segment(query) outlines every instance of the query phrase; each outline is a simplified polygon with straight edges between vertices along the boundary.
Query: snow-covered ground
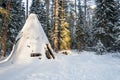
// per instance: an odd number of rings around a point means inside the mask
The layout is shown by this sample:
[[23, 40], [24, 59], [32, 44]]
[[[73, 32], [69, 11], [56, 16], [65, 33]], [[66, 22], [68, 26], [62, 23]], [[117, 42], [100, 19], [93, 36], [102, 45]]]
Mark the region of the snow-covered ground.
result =
[[[120, 57], [118, 57], [118, 55], [95, 55], [94, 52], [88, 52], [84, 51], [79, 53], [75, 51], [70, 51], [70, 53], [69, 55], [65, 55], [60, 53], [54, 53], [55, 57], [55, 59], [52, 59], [48, 60], [45, 56], [46, 44], [48, 44], [50, 45], [48, 40], [35, 14], [31, 14], [28, 18], [23, 28], [20, 32], [17, 38], [16, 43], [14, 46], [13, 51], [12, 51], [10, 56], [4, 60], [2, 61], [0, 61], [0, 80], [120, 80]], [[32, 53], [41, 53], [42, 55], [42, 56], [40, 60], [39, 57], [30, 57], [31, 52]]]
[[12, 64], [8, 66], [0, 66], [0, 80], [120, 80], [120, 58], [113, 57], [110, 55], [104, 55], [102, 56], [94, 55], [93, 52], [86, 52], [84, 51], [79, 54], [76, 52], [71, 52], [71, 54], [66, 56], [67, 55], [60, 54], [56, 54], [56, 59], [47, 60], [39, 60], [37, 57], [32, 63], [28, 64]]

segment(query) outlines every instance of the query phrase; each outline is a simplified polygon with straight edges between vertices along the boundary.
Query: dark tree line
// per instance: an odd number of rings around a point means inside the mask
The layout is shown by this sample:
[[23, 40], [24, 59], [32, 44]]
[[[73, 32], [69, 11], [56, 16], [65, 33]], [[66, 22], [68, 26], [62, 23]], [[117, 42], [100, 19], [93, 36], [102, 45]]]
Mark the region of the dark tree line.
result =
[[[2, 56], [6, 56], [7, 52], [9, 55], [11, 51], [14, 43], [15, 41], [15, 39], [18, 33], [23, 26], [25, 22], [25, 14], [24, 5], [21, 0], [16, 0], [18, 1], [14, 0], [2, 0], [2, 2], [0, 4], [2, 5], [0, 11], [4, 12], [5, 13], [1, 13], [0, 16], [1, 21], [0, 22], [1, 23], [0, 28], [0, 32], [1, 36], [0, 34], [1, 41], [0, 45], [1, 53], [0, 53]], [[7, 16], [5, 19], [5, 14], [7, 14]], [[3, 5], [4, 3], [4, 7]]]

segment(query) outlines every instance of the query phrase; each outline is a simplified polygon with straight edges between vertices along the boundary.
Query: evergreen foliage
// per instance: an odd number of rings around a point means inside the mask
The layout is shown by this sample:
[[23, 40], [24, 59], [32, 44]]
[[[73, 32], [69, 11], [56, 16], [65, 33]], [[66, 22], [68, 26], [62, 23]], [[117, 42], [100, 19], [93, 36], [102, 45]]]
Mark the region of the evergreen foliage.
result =
[[67, 20], [69, 24], [70, 30], [71, 43], [71, 47], [72, 49], [76, 49], [76, 42], [75, 37], [75, 33], [76, 27], [75, 29], [76, 17], [75, 10], [74, 6], [75, 8], [74, 3], [73, 1], [68, 1], [69, 6], [68, 4], [69, 8], [68, 6], [68, 15]]
[[106, 52], [106, 50], [104, 46], [100, 40], [98, 40], [98, 42], [96, 46], [95, 47], [96, 53], [99, 55], [101, 55]]
[[47, 17], [46, 14], [47, 16], [45, 5], [45, 3], [39, 0], [32, 0], [32, 3], [30, 9], [30, 13], [34, 13], [38, 15], [38, 19], [40, 22], [46, 34], [47, 33], [48, 33], [47, 23], [47, 19], [46, 21]]
[[114, 29], [115, 42], [112, 49], [116, 51], [120, 51], [120, 1], [116, 1], [117, 6], [115, 7], [117, 8], [116, 13], [117, 13], [115, 18], [117, 19]]
[[84, 24], [83, 23], [83, 12], [81, 7], [81, 3], [80, 0], [79, 1], [78, 10], [79, 10], [77, 23], [76, 28], [75, 34], [77, 35], [75, 37], [77, 49], [79, 50], [83, 50], [85, 47], [85, 34], [83, 28]]
[[7, 40], [7, 51], [11, 51], [13, 45], [15, 41], [15, 39], [18, 33], [21, 29], [23, 26], [25, 22], [25, 13], [24, 8], [25, 10], [24, 5], [23, 3], [20, 3], [20, 1], [12, 0], [14, 1], [11, 1], [10, 15], [9, 22], [8, 27], [9, 25], [8, 29], [8, 33], [7, 37], [8, 35]]
[[60, 8], [59, 13], [60, 27], [59, 32], [60, 30], [60, 37], [59, 35], [60, 45], [60, 50], [69, 50], [70, 48], [70, 42], [71, 44], [70, 40], [71, 41], [69, 28], [69, 24], [66, 20], [67, 14], [66, 16], [64, 5], [65, 7], [65, 2], [62, 0], [60, 0], [59, 4]]
[[5, 22], [4, 24], [4, 18], [7, 17], [7, 19], [9, 14], [8, 11], [6, 9], [2, 8], [0, 8], [0, 34], [1, 36], [4, 30], [4, 26]]
[[71, 41], [69, 28], [69, 23], [61, 21], [60, 28], [60, 50], [69, 50], [70, 48], [70, 39]]
[[113, 45], [114, 41], [114, 35], [113, 35], [114, 33], [113, 28], [115, 27], [116, 17], [115, 19], [116, 11], [115, 13], [116, 9], [115, 7], [116, 5], [114, 0], [96, 0], [96, 6], [97, 4], [96, 13], [96, 22], [94, 26], [95, 26], [94, 29], [94, 38], [96, 42], [94, 43], [98, 43], [98, 40], [100, 40], [107, 50], [110, 50]]
[[[77, 2], [66, 0], [58, 0], [58, 5], [56, 9], [55, 6], [55, 0], [48, 1], [46, 0], [46, 2], [51, 2], [46, 4], [44, 0], [32, 0], [32, 3], [30, 9], [30, 13], [34, 13], [38, 15], [38, 18], [44, 30], [48, 37], [52, 38], [51, 39], [52, 47], [54, 42], [55, 37], [55, 33], [58, 35], [56, 41], [58, 42], [57, 45], [60, 50], [69, 50], [70, 48], [75, 49], [81, 50], [85, 50], [85, 48], [93, 46], [97, 53], [102, 55], [104, 52], [113, 50], [118, 51], [120, 51], [120, 1], [118, 0], [95, 0], [96, 2], [96, 8], [95, 15], [93, 15], [91, 19], [92, 21], [90, 25], [89, 22], [90, 24], [88, 17], [90, 19], [92, 11], [89, 15], [90, 5], [85, 6], [84, 4], [81, 4], [82, 0], [74, 0]], [[21, 2], [16, 0], [11, 0], [10, 12], [6, 12], [8, 11], [4, 8], [0, 8], [0, 35], [2, 35], [5, 29], [4, 24], [5, 26], [4, 19], [5, 15], [9, 16], [9, 19], [6, 19], [9, 21], [8, 26], [9, 26], [7, 32], [8, 30], [7, 37], [7, 52], [10, 52], [15, 41], [15, 38], [25, 22], [25, 12], [24, 6], [23, 2], [21, 7]], [[55, 31], [55, 23], [57, 23], [57, 30]], [[5, 1], [5, 5], [7, 5], [7, 0], [3, 0]], [[1, 44], [0, 42], [0, 50], [1, 48], [2, 42]], [[84, 12], [86, 15], [86, 19], [85, 21], [85, 17]], [[2, 6], [1, 1], [0, 4]], [[54, 15], [57, 14], [57, 16]], [[6, 40], [5, 38], [4, 42]], [[85, 10], [86, 7], [86, 12]], [[1, 37], [0, 38], [2, 41]]]
[[[23, 3], [21, 7], [21, 3], [20, 1], [12, 0], [10, 4], [10, 11], [5, 8], [7, 7], [1, 8], [0, 7], [0, 11], [2, 11], [2, 12], [0, 15], [1, 20], [0, 21], [1, 22], [0, 29], [0, 39], [2, 43], [1, 42], [1, 47], [0, 49], [4, 49], [2, 51], [9, 53], [10, 53], [10, 52], [12, 49], [13, 45], [15, 41], [15, 39], [18, 33], [23, 26], [23, 25], [25, 21], [24, 17], [25, 17], [24, 5], [23, 6]], [[6, 5], [9, 3], [5, 0], [4, 0], [4, 4]], [[7, 53], [4, 53], [4, 57], [6, 54]], [[5, 13], [5, 14], [1, 14], [3, 13]], [[5, 16], [6, 15], [8, 16]]]
[[6, 55], [6, 47], [7, 49], [6, 44], [6, 42], [7, 38], [6, 40], [7, 35], [6, 35], [8, 28], [8, 21], [9, 15], [8, 17], [9, 14], [7, 9], [6, 11], [6, 9], [2, 7], [1, 9], [0, 7], [0, 16], [1, 20], [0, 23], [1, 21], [0, 30], [0, 55], [3, 57], [7, 56]]

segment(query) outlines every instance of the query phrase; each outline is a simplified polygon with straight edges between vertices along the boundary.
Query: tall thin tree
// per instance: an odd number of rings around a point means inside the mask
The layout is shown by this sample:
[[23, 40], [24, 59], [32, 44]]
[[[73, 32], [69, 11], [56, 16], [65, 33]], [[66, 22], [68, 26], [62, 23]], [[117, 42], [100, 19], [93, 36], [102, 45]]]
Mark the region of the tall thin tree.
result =
[[54, 50], [57, 51], [58, 51], [58, 0], [55, 0], [55, 22], [54, 35]]
[[84, 0], [84, 31], [86, 31], [87, 24], [86, 20], [87, 10], [87, 0]]
[[26, 0], [26, 20], [28, 16], [28, 0]]
[[60, 32], [59, 37], [59, 46], [60, 50], [70, 50], [70, 45], [71, 41], [70, 34], [69, 24], [66, 19], [67, 17], [66, 9], [67, 7], [67, 3], [66, 5], [67, 1], [68, 0], [60, 0], [59, 5], [59, 9], [60, 7], [59, 12], [59, 22], [60, 20], [59, 24], [60, 22], [59, 26], [60, 24], [59, 29], [59, 34]]
[[[6, 55], [7, 43], [6, 45], [7, 41], [7, 38], [8, 26], [9, 13], [11, 0], [9, 0], [7, 1], [7, 5], [6, 9], [1, 9], [0, 13], [3, 15], [3, 31], [1, 36], [0, 34], [0, 41], [2, 48], [1, 52], [3, 57], [7, 56]], [[6, 2], [4, 1], [3, 1], [4, 3]]]
[[47, 27], [46, 31], [48, 33], [46, 33], [48, 37], [49, 32], [48, 34], [49, 30], [48, 32], [49, 28], [48, 30], [49, 24], [49, 9], [50, 1], [49, 0], [45, 0], [46, 2], [46, 16], [47, 14], [46, 19], [46, 27]]
[[78, 3], [78, 18], [76, 26], [75, 37], [76, 42], [75, 40], [76, 44], [77, 50], [79, 50], [79, 51], [84, 49], [85, 47], [85, 34], [83, 28], [84, 25], [83, 22], [84, 24], [83, 20], [84, 22], [83, 17], [84, 19], [83, 15], [84, 15], [82, 10], [81, 1], [82, 0], [79, 0]]

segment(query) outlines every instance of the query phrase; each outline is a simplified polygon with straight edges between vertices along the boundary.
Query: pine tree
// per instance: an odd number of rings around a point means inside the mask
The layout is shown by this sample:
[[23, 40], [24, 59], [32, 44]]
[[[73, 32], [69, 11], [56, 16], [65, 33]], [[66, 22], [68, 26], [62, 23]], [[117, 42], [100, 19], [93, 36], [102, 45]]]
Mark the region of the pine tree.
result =
[[28, 17], [28, 0], [26, 0], [26, 20]]
[[76, 48], [76, 42], [75, 37], [75, 33], [76, 27], [75, 29], [76, 23], [76, 13], [74, 1], [68, 1], [67, 3], [69, 4], [68, 7], [69, 5], [68, 10], [68, 15], [67, 20], [69, 24], [70, 30], [71, 44], [71, 48], [74, 49]]
[[[21, 2], [14, 0], [10, 1], [12, 0], [5, 1], [7, 0], [4, 0], [4, 4], [8, 6], [4, 7], [4, 10], [7, 12], [4, 14], [8, 14], [6, 18], [2, 18], [3, 25], [1, 27], [0, 36], [0, 40], [2, 43], [1, 42], [2, 47], [1, 45], [2, 49], [1, 50], [3, 54], [3, 56], [6, 56], [6, 53], [10, 53], [11, 50], [15, 41], [15, 39], [17, 35], [17, 34], [23, 25], [24, 23], [24, 16], [25, 18], [24, 14], [24, 10], [23, 6], [21, 10]], [[20, 12], [22, 12], [22, 15], [20, 15]], [[5, 15], [2, 16], [5, 17]], [[3, 10], [2, 12], [4, 12]]]
[[49, 35], [48, 33], [49, 40], [51, 44], [52, 47], [54, 47], [54, 25], [55, 27], [54, 22], [55, 18], [54, 17], [54, 8], [55, 4], [54, 6], [54, 0], [50, 1], [51, 5], [50, 3], [50, 7], [49, 20]]
[[104, 47], [105, 46], [106, 49], [109, 50], [111, 50], [109, 49], [113, 46], [114, 40], [113, 33], [114, 33], [113, 29], [115, 26], [116, 19], [115, 18], [115, 14], [116, 16], [115, 12], [116, 10], [115, 5], [116, 5], [114, 1], [115, 0], [96, 0], [96, 6], [97, 4], [96, 13], [96, 17], [97, 21], [96, 21], [94, 29], [94, 37], [96, 42], [94, 43], [97, 43], [99, 39], [102, 43]]
[[106, 52], [106, 50], [104, 46], [100, 40], [98, 40], [98, 42], [96, 46], [95, 47], [96, 53], [99, 55], [101, 55]]
[[[0, 52], [1, 56], [4, 57], [6, 56], [6, 48], [7, 50], [6, 44], [7, 40], [6, 42], [7, 38], [7, 37], [8, 23], [9, 13], [7, 9], [5, 7], [1, 7], [3, 8], [0, 8], [0, 16], [1, 20], [0, 23], [1, 21], [0, 32], [0, 45], [1, 43]], [[4, 3], [5, 3], [5, 2], [4, 1]]]
[[87, 14], [87, 0], [84, 0], [84, 32], [86, 32], [87, 28], [87, 22], [86, 18]]
[[50, 21], [49, 17], [50, 7], [49, 9], [50, 5], [50, 0], [45, 0], [46, 4], [46, 25], [47, 23], [46, 28], [47, 26], [46, 31], [48, 33], [46, 33], [48, 37], [48, 40], [50, 38], [49, 33], [51, 26], [50, 28], [49, 19]]
[[85, 47], [85, 34], [83, 29], [84, 25], [83, 20], [83, 12], [81, 7], [81, 3], [80, 0], [79, 0], [78, 9], [79, 13], [78, 14], [78, 18], [76, 28], [76, 36], [75, 36], [77, 48], [79, 50], [83, 50]]
[[47, 33], [48, 33], [47, 29], [48, 31], [47, 26], [47, 21], [46, 23], [47, 16], [45, 15], [47, 15], [45, 7], [46, 7], [44, 2], [43, 2], [39, 0], [32, 0], [32, 3], [30, 9], [30, 13], [34, 13], [38, 15], [38, 19], [40, 22], [46, 34]]
[[53, 40], [54, 45], [54, 49], [57, 53], [58, 49], [58, 31], [59, 33], [58, 29], [58, 25], [59, 27], [58, 22], [58, 13], [59, 15], [58, 10], [58, 0], [56, 0], [54, 1], [55, 5], [55, 10], [54, 8], [55, 14], [54, 12], [55, 16], [54, 19], [55, 17], [54, 28], [54, 42]]
[[25, 20], [25, 13], [24, 8], [25, 10], [24, 5], [24, 4], [19, 1], [14, 0], [12, 1], [11, 2], [10, 14], [9, 23], [8, 31], [7, 44], [7, 52], [10, 52], [15, 41], [15, 39], [19, 31], [20, 31], [24, 24]]
[[60, 27], [59, 32], [60, 30], [59, 42], [60, 40], [59, 46], [60, 44], [60, 50], [69, 50], [70, 48], [70, 42], [71, 38], [70, 37], [69, 24], [66, 20], [66, 15], [65, 10], [64, 6], [65, 8], [65, 1], [61, 0], [60, 0], [59, 4], [60, 8], [59, 13]]
[[114, 28], [114, 30], [115, 34], [114, 32], [115, 42], [113, 46], [113, 49], [117, 51], [120, 51], [120, 1], [116, 1], [116, 5], [117, 3], [116, 8], [117, 8], [116, 12], [117, 14], [115, 18], [117, 19], [116, 24]]

